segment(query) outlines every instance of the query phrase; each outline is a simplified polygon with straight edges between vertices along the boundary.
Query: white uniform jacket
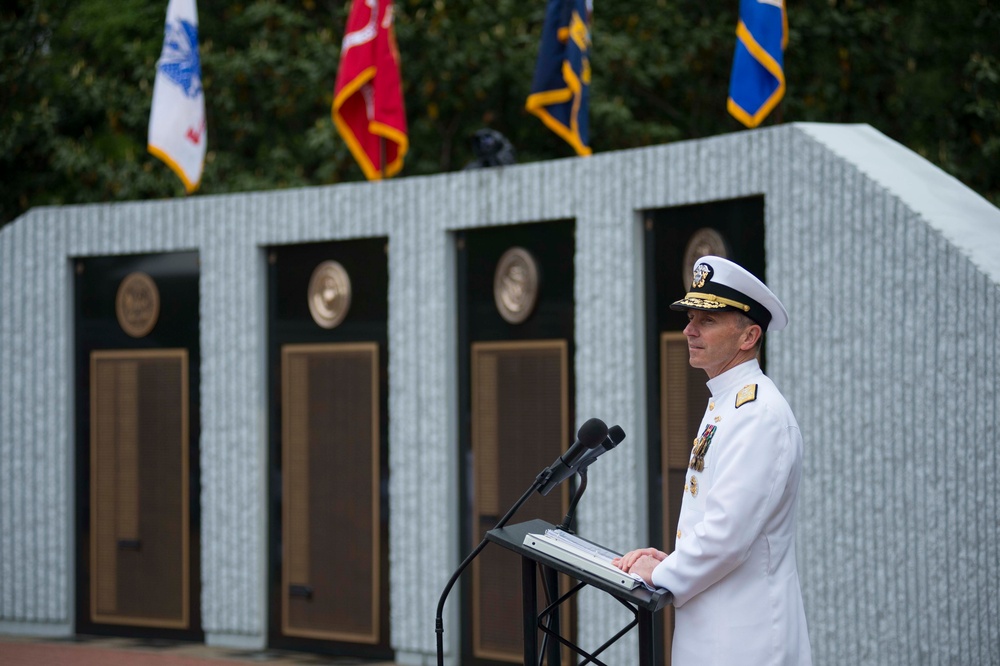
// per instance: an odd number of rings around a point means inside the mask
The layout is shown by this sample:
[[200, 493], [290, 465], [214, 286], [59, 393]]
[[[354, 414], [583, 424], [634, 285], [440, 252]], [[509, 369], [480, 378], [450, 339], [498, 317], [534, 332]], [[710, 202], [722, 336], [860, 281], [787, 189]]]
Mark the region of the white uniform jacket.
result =
[[788, 405], [771, 380], [764, 375], [755, 359], [722, 373], [708, 382], [711, 395], [687, 471], [675, 549], [651, 574], [655, 585], [671, 590], [676, 610], [671, 666], [805, 666], [811, 664], [811, 654], [797, 570], [795, 542], [796, 502], [801, 472], [802, 440], [798, 425]]

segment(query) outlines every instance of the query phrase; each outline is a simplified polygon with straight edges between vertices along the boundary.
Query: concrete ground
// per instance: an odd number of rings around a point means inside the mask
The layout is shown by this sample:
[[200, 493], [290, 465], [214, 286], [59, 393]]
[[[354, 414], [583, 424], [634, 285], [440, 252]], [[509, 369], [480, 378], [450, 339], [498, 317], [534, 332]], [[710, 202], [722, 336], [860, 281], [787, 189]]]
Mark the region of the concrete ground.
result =
[[0, 666], [251, 666], [394, 666], [388, 662], [375, 662], [353, 658], [267, 649], [254, 651], [209, 647], [202, 644], [138, 639], [79, 636], [62, 639], [4, 636], [0, 634]]

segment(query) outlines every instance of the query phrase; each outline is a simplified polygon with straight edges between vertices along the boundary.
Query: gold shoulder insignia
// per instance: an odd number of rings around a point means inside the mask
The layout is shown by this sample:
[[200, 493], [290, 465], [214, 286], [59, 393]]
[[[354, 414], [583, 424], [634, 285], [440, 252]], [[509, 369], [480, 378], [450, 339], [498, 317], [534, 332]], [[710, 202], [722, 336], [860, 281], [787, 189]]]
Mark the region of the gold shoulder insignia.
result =
[[743, 387], [737, 394], [735, 402], [735, 409], [745, 404], [756, 400], [758, 384], [751, 384]]

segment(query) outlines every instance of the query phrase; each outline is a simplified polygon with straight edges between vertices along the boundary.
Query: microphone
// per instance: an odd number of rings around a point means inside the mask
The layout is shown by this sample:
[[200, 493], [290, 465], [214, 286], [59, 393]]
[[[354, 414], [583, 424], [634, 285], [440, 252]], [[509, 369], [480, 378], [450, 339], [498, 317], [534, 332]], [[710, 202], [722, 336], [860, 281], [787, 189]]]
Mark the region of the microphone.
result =
[[626, 435], [623, 429], [619, 425], [615, 425], [609, 428], [608, 434], [601, 445], [587, 452], [587, 453], [577, 465], [577, 471], [583, 471], [600, 456], [616, 447], [621, 442], [625, 439]]
[[600, 445], [586, 452], [577, 465], [575, 471], [580, 476], [580, 483], [571, 501], [569, 510], [559, 528], [572, 533], [571, 526], [576, 507], [586, 489], [588, 481], [587, 471], [591, 463], [604, 453], [616, 447], [626, 436], [623, 429], [616, 424], [610, 428], [607, 436]]
[[540, 473], [539, 478], [547, 475], [538, 490], [541, 495], [545, 496], [556, 486], [574, 473], [584, 456], [600, 446], [608, 436], [608, 428], [604, 422], [596, 418], [591, 418], [582, 425], [577, 434], [577, 439], [566, 452], [561, 455], [548, 467]]

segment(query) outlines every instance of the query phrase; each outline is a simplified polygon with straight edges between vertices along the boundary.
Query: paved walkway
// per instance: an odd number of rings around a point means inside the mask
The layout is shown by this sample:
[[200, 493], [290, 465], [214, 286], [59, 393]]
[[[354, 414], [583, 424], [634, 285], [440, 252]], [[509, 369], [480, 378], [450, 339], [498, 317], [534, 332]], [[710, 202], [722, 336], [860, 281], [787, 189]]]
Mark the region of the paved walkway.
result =
[[63, 639], [15, 637], [0, 635], [0, 666], [250, 666], [394, 666], [387, 662], [375, 662], [352, 658], [273, 650], [252, 651], [210, 647], [200, 644], [119, 638], [90, 637], [84, 636]]

